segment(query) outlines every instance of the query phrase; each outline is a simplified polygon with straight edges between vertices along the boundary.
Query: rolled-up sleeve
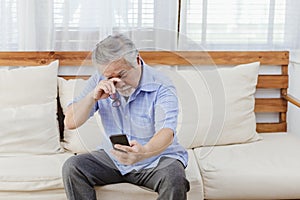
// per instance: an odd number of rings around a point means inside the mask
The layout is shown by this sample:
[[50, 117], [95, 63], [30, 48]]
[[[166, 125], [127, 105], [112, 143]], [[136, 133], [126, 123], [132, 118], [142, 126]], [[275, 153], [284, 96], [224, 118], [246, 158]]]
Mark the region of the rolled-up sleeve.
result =
[[165, 128], [169, 128], [173, 130], [174, 134], [176, 134], [177, 121], [178, 111], [178, 100], [175, 87], [172, 85], [164, 86], [164, 85], [159, 88], [156, 101], [155, 104], [155, 130], [157, 133], [160, 129]]

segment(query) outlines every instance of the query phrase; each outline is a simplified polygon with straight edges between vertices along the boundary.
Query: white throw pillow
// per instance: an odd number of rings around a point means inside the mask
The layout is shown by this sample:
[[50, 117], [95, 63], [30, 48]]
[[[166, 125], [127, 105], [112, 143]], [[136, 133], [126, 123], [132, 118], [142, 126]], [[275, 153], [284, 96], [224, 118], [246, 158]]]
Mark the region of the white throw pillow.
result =
[[260, 138], [256, 131], [256, 121], [254, 111], [254, 94], [256, 90], [257, 79], [258, 77], [259, 62], [246, 64], [230, 67], [208, 69], [188, 67], [179, 69], [171, 72], [170, 76], [176, 86], [179, 99], [179, 108], [180, 112], [178, 118], [178, 134], [179, 142], [187, 148], [191, 148], [203, 146], [219, 145], [223, 145], [250, 142], [259, 140]]
[[57, 118], [57, 104], [56, 100], [57, 92], [57, 81], [58, 61], [54, 61], [48, 65], [44, 66], [23, 67], [23, 68], [0, 70], [0, 139], [0, 155], [36, 154], [50, 154], [60, 152], [60, 142]]
[[22, 67], [14, 69], [8, 70], [10, 69], [0, 69], [0, 107], [13, 107], [34, 104], [39, 104], [48, 103], [54, 101], [57, 95], [57, 84], [56, 80], [58, 71], [58, 61], [54, 61], [49, 64], [44, 66]]
[[[83, 153], [92, 151], [97, 149], [97, 148], [101, 143], [103, 135], [104, 129], [103, 129], [100, 117], [96, 112], [95, 115], [89, 119], [82, 126], [78, 128], [73, 130], [69, 130], [65, 129], [64, 132], [64, 143], [63, 141], [64, 148], [74, 153]], [[73, 98], [78, 96], [84, 88], [86, 84], [86, 80], [78, 79], [66, 80], [62, 78], [58, 78], [59, 92], [59, 96], [63, 112], [66, 112], [67, 104], [71, 102]]]

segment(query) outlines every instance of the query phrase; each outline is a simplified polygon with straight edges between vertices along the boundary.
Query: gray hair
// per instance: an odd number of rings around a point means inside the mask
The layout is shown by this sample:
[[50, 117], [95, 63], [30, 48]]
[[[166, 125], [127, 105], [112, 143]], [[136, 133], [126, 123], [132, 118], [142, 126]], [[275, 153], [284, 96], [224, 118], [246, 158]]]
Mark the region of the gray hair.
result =
[[135, 46], [135, 45], [129, 38], [122, 34], [116, 34], [109, 36], [103, 40], [98, 43], [92, 53], [92, 58], [93, 64], [98, 65], [106, 65], [110, 63], [111, 62], [124, 58], [133, 68], [137, 68], [137, 61], [138, 51]]

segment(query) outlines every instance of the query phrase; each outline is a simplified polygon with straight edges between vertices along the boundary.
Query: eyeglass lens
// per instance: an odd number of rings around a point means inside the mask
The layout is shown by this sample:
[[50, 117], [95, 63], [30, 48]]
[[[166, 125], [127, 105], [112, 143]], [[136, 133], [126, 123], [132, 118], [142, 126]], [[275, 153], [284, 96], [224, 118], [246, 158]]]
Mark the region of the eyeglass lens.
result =
[[118, 97], [117, 93], [113, 94], [111, 94], [110, 97], [113, 101], [112, 104], [113, 107], [119, 107], [121, 104], [121, 102], [119, 98]]

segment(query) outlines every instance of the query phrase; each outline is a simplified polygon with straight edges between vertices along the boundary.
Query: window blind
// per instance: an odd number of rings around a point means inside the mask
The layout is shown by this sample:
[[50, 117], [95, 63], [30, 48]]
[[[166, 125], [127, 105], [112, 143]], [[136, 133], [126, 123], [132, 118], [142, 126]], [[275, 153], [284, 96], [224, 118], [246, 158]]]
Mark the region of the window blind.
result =
[[108, 1], [90, 0], [86, 1], [82, 0], [74, 0], [70, 1], [66, 0], [54, 0], [53, 10], [55, 38], [56, 43], [54, 48], [59, 49], [65, 48], [70, 49], [75, 49], [76, 44], [81, 43], [85, 45], [84, 49], [86, 49], [99, 41], [109, 34], [116, 32], [126, 32], [135, 29], [147, 29], [150, 33], [155, 25], [154, 19], [155, 7], [155, 0], [114, 0]]
[[0, 3], [0, 21], [1, 25], [0, 38], [1, 38], [0, 47], [1, 49], [5, 49], [16, 50], [18, 47], [18, 32], [16, 26], [17, 28], [17, 5], [16, 0], [1, 0]]
[[101, 26], [99, 17], [103, 17], [102, 12], [110, 12], [112, 19], [104, 19], [108, 21], [112, 21], [113, 26], [122, 28], [129, 27], [133, 28], [152, 27], [154, 26], [154, 0], [115, 0], [103, 2], [104, 1], [92, 1], [74, 0], [70, 1], [64, 0], [54, 0], [54, 22], [56, 27], [65, 27], [66, 23], [70, 27], [74, 28], [79, 27], [83, 25], [90, 28], [95, 28]]
[[202, 46], [207, 49], [237, 49], [245, 47], [250, 48], [272, 49], [283, 45], [284, 41], [284, 32], [286, 5], [286, 0], [229, 0], [225, 1], [219, 0], [182, 0], [183, 8], [181, 12], [182, 17], [181, 32], [194, 42]]

